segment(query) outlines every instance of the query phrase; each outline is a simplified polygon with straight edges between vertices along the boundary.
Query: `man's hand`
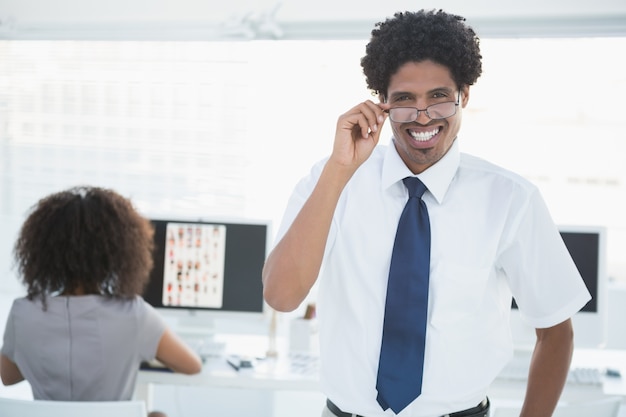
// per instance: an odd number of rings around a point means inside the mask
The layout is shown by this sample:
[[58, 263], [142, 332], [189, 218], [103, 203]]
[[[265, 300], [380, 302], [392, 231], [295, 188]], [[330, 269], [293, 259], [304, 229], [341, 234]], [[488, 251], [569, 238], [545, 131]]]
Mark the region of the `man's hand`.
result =
[[382, 127], [388, 115], [384, 111], [390, 106], [384, 103], [376, 104], [368, 100], [354, 107], [342, 115], [338, 119], [333, 151], [330, 160], [346, 168], [350, 168], [353, 173], [370, 156], [374, 148], [378, 143]]

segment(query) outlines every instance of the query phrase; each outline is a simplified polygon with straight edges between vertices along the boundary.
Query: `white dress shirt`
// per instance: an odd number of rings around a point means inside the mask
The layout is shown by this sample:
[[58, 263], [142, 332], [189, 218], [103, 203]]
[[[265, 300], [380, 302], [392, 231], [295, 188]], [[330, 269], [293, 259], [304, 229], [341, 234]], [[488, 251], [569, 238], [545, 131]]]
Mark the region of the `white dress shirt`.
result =
[[[448, 152], [439, 162], [417, 176], [428, 188], [423, 198], [428, 208], [431, 225], [431, 259], [428, 321], [422, 394], [398, 415], [405, 417], [430, 417], [474, 407], [486, 396], [488, 387], [513, 354], [509, 318], [512, 293], [524, 318], [534, 327], [551, 327], [571, 317], [591, 298], [536, 187], [522, 177], [473, 156], [461, 154], [456, 141]], [[394, 415], [391, 410], [383, 411], [376, 401], [376, 381], [391, 253], [398, 220], [409, 195], [401, 179], [412, 175], [392, 145], [378, 146], [370, 157], [357, 171], [344, 189], [335, 212], [318, 281], [318, 315], [320, 323], [321, 382], [323, 392], [343, 411], [371, 417]], [[277, 242], [285, 232], [312, 191], [326, 160], [314, 165], [310, 175], [299, 182], [290, 200], [277, 236]]]

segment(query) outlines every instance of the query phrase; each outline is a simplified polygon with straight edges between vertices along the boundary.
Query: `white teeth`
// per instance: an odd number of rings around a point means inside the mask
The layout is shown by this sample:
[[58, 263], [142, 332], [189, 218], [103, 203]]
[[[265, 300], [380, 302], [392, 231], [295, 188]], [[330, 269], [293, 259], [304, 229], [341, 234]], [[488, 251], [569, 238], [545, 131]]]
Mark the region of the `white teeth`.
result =
[[414, 139], [418, 141], [427, 141], [429, 140], [438, 133], [439, 129], [435, 129], [435, 130], [428, 132], [419, 132], [409, 131], [410, 134], [413, 138]]

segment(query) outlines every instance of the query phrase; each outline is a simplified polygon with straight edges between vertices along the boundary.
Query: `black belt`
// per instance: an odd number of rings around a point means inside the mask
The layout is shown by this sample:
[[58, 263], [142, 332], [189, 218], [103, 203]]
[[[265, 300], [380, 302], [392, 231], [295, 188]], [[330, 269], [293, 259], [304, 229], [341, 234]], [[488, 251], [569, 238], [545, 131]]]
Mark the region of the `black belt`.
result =
[[[490, 404], [488, 398], [486, 398], [479, 404], [475, 407], [461, 411], [447, 414], [441, 417], [488, 417], [488, 413]], [[330, 399], [327, 399], [326, 404], [328, 408], [335, 416], [340, 417], [364, 417], [362, 416], [344, 412], [337, 407]]]

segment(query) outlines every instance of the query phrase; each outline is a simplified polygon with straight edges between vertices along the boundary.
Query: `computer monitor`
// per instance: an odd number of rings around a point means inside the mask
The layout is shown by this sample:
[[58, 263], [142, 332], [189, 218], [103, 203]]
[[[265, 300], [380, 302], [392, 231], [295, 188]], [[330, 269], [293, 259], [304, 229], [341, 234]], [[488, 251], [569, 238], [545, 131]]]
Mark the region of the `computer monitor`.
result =
[[261, 275], [269, 245], [270, 221], [238, 221], [158, 219], [151, 219], [154, 229], [154, 265], [149, 282], [143, 294], [145, 300], [173, 321], [179, 331], [211, 334], [216, 331], [218, 319], [263, 323], [264, 303]]
[[[559, 226], [560, 234], [590, 293], [592, 298], [572, 319], [574, 330], [574, 343], [576, 348], [602, 348], [606, 345], [608, 330], [608, 303], [606, 261], [606, 229], [601, 226]], [[523, 322], [514, 302], [511, 314], [511, 322], [514, 347], [521, 350], [533, 348], [536, 340], [535, 329]]]

